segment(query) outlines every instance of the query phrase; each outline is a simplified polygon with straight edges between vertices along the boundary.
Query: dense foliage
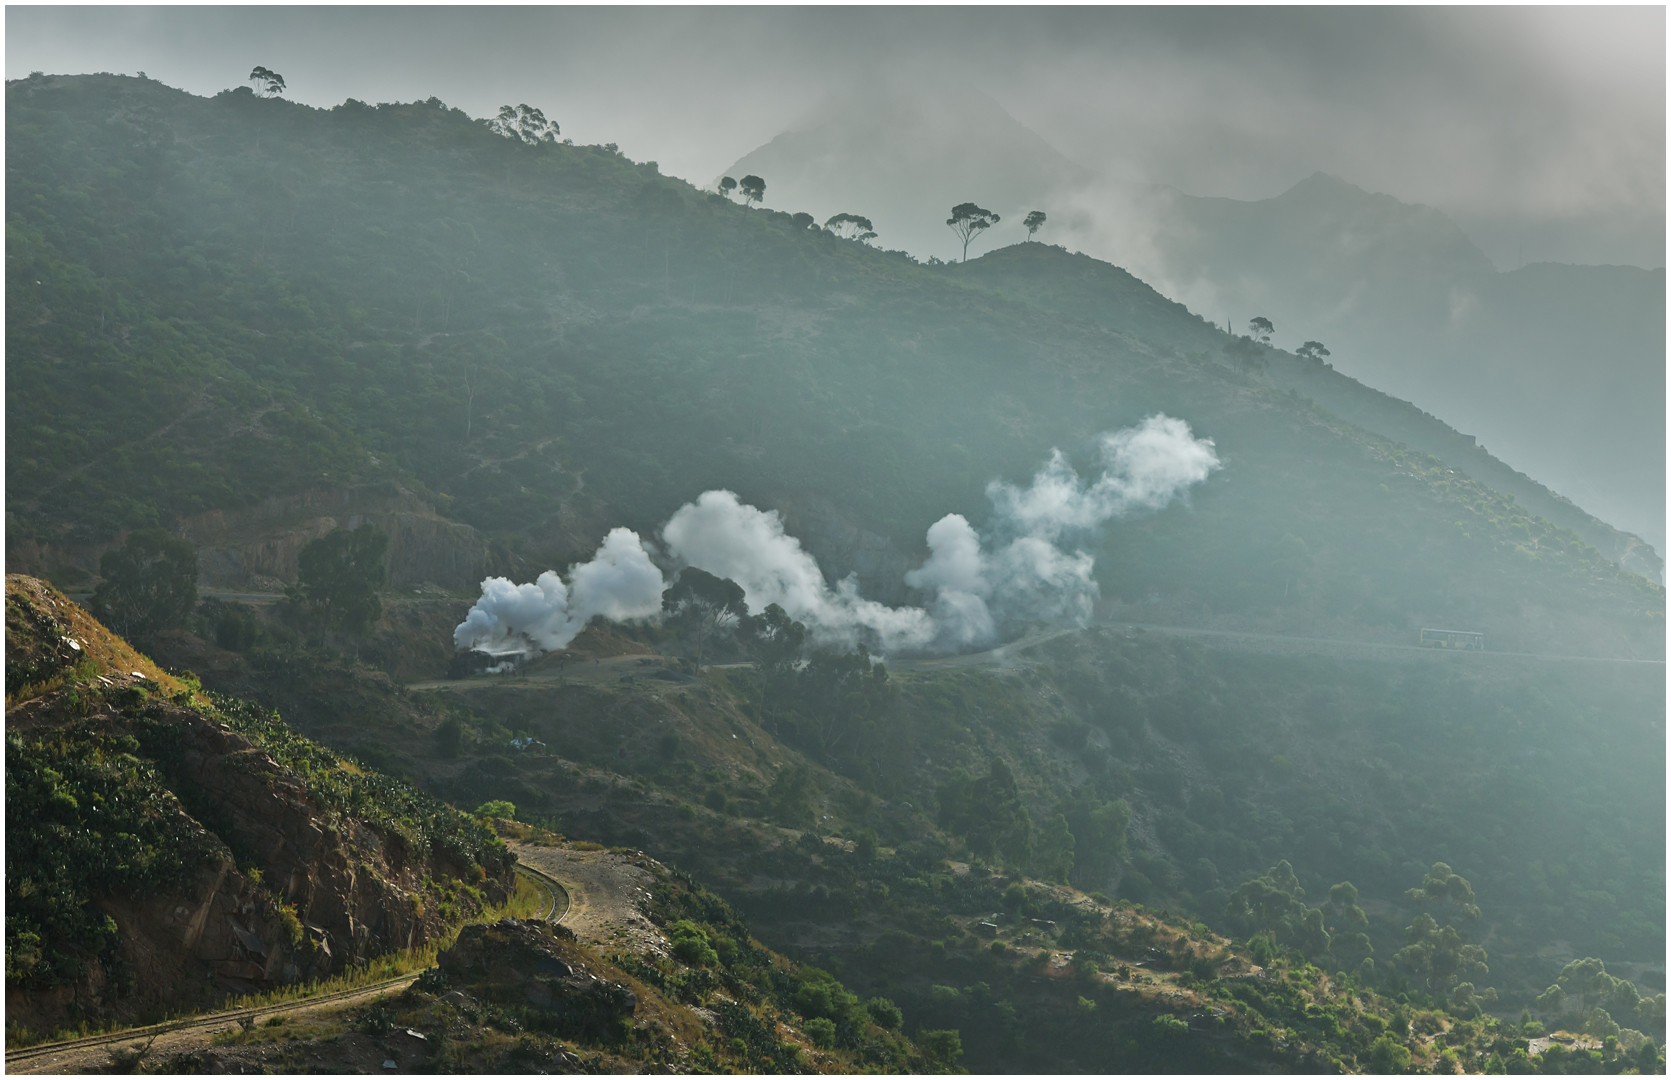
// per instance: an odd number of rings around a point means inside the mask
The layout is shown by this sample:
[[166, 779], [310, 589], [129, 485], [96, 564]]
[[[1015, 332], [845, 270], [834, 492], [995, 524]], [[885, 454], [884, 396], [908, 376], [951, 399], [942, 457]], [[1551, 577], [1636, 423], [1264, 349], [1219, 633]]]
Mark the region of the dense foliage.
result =
[[125, 637], [146, 639], [158, 631], [179, 627], [190, 616], [197, 603], [198, 558], [193, 546], [158, 529], [141, 529], [130, 533], [122, 547], [105, 552], [100, 561], [100, 584], [93, 594], [91, 612]]
[[773, 1035], [775, 1016], [795, 1019], [819, 1049], [844, 1051], [853, 1065], [868, 1071], [908, 1071], [921, 1063], [909, 1041], [897, 1036], [903, 1020], [898, 1007], [884, 997], [861, 1000], [831, 974], [815, 967], [786, 965], [753, 938], [745, 921], [731, 906], [683, 874], [658, 883], [651, 893], [651, 917], [666, 929], [676, 961], [656, 965], [622, 954], [612, 958], [635, 975], [681, 1001], [714, 1008], [721, 1032], [731, 1041], [721, 1052], [734, 1065], [750, 1071], [801, 1072], [800, 1048]]
[[103, 898], [142, 900], [158, 891], [183, 887], [198, 868], [224, 857], [225, 847], [188, 817], [131, 735], [71, 730], [6, 736], [6, 979], [40, 988], [73, 981], [84, 975], [88, 959], [96, 956], [118, 987], [125, 979], [116, 923], [96, 903]]

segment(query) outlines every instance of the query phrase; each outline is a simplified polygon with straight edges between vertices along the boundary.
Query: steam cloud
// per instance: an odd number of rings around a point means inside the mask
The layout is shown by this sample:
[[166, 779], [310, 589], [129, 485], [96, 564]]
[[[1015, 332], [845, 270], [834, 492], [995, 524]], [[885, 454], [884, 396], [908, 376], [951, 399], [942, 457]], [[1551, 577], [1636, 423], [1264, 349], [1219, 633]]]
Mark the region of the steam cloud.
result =
[[564, 648], [596, 614], [617, 621], [654, 617], [660, 611], [664, 580], [635, 531], [618, 527], [609, 533], [590, 562], [571, 566], [568, 586], [555, 571], [544, 571], [533, 584], [514, 584], [504, 577], [489, 577], [482, 582], [482, 595], [453, 634], [455, 645], [497, 655], [516, 655], [534, 651], [552, 651]]
[[[711, 490], [679, 509], [661, 529], [668, 563], [695, 566], [741, 585], [752, 613], [776, 602], [806, 626], [815, 644], [850, 646], [862, 641], [881, 651], [950, 651], [993, 642], [1007, 625], [1026, 620], [1086, 622], [1098, 593], [1091, 554], [1064, 544], [1089, 535], [1112, 518], [1163, 508], [1220, 466], [1211, 439], [1195, 439], [1185, 421], [1157, 414], [1136, 426], [1100, 437], [1104, 473], [1087, 484], [1056, 450], [1025, 489], [995, 480], [986, 490], [995, 511], [984, 536], [959, 514], [948, 514], [926, 532], [930, 556], [904, 580], [926, 596], [925, 607], [892, 607], [861, 597], [853, 574], [830, 587], [815, 559], [783, 528], [779, 514], [744, 504], [730, 491]], [[591, 561], [570, 567], [568, 585], [552, 570], [532, 584], [517, 585], [504, 578], [486, 579], [479, 599], [453, 634], [456, 645], [499, 655], [564, 648], [595, 614], [617, 621], [656, 618], [666, 581], [637, 533], [619, 527], [610, 533]]]

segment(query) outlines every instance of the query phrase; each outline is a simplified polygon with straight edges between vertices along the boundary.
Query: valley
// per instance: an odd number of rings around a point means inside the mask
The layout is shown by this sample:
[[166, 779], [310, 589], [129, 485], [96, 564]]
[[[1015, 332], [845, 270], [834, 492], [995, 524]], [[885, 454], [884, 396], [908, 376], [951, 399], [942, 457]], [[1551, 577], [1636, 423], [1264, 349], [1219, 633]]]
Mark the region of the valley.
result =
[[[314, 108], [244, 90], [200, 98], [141, 76], [34, 76], [8, 82], [7, 425], [8, 1049], [207, 1012], [262, 994], [260, 1019], [165, 1033], [137, 1058], [124, 1038], [42, 1066], [252, 1070], [824, 1072], [1661, 1071], [1665, 1029], [1665, 595], [1660, 554], [1423, 411], [1311, 358], [1228, 333], [1116, 266], [1029, 240], [953, 265], [923, 262], [685, 182], [606, 146], [512, 137], [436, 100]], [[290, 1010], [303, 987], [355, 978], [354, 1000]], [[1483, 634], [1480, 652], [1419, 648], [1424, 627]]]

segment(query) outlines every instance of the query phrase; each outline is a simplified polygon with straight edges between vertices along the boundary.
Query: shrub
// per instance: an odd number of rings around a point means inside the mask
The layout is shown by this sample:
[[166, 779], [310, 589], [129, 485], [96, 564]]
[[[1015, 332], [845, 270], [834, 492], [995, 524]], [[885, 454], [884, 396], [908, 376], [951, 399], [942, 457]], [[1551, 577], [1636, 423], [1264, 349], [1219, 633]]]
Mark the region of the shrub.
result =
[[878, 1026], [890, 1031], [898, 1031], [903, 1024], [903, 1014], [898, 1005], [884, 997], [873, 997], [864, 1004], [871, 1018]]
[[956, 1030], [926, 1030], [918, 1033], [916, 1041], [930, 1061], [940, 1069], [950, 1069], [963, 1052], [960, 1033]]
[[479, 819], [496, 818], [511, 820], [515, 818], [516, 808], [511, 802], [504, 800], [494, 800], [482, 803], [474, 812], [473, 816]]
[[694, 967], [712, 966], [719, 963], [719, 956], [703, 930], [690, 920], [682, 919], [671, 925], [669, 933], [674, 955], [683, 962]]
[[1369, 1059], [1374, 1071], [1382, 1073], [1399, 1073], [1408, 1071], [1412, 1060], [1411, 1052], [1398, 1040], [1391, 1035], [1383, 1035], [1372, 1044], [1369, 1055]]
[[464, 734], [463, 727], [457, 718], [449, 717], [436, 728], [435, 736], [438, 750], [446, 758], [456, 758], [461, 751]]
[[836, 1027], [833, 1021], [827, 1018], [816, 1018], [806, 1022], [805, 1031], [815, 1048], [822, 1050], [828, 1050], [834, 1046], [836, 1034]]

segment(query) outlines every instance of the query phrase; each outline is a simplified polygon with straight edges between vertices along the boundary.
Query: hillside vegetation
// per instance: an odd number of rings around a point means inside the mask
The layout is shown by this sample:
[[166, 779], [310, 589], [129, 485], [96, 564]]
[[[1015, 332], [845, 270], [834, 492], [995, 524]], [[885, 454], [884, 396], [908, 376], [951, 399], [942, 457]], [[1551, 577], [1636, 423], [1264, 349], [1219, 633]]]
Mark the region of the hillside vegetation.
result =
[[[1443, 1024], [1473, 1023], [1469, 1052], [1511, 1054], [1525, 1008], [1542, 1027], [1580, 1031], [1595, 1006], [1623, 1029], [1663, 1036], [1663, 821], [1638, 809], [1664, 802], [1663, 677], [1660, 668], [1416, 654], [1404, 662], [1245, 652], [1160, 634], [1109, 629], [1059, 637], [1011, 656], [1006, 666], [873, 668], [831, 655], [766, 683], [749, 667], [697, 669], [664, 630], [628, 651], [619, 638], [584, 639], [573, 665], [535, 664], [518, 676], [484, 676], [407, 694], [349, 669], [279, 686], [260, 653], [213, 664], [284, 706], [291, 721], [461, 804], [509, 798], [522, 816], [576, 836], [641, 847], [692, 871], [747, 915], [761, 939], [834, 973], [858, 993], [886, 995], [903, 1007], [908, 1026], [960, 1029], [969, 1068], [1111, 1069], [1135, 1037], [1148, 1054], [1247, 1053], [1240, 1038], [1272, 1021], [1290, 1029], [1349, 985], [1387, 1009], [1436, 1010]], [[1228, 1042], [1143, 1043], [1157, 1007], [1188, 1022], [1213, 996], [1166, 997], [1195, 961], [1226, 948], [1256, 968], [1272, 955], [1328, 972], [1332, 995], [1267, 1006]], [[1487, 953], [1481, 972], [1435, 976], [1404, 951], [1422, 910], [1404, 895], [1442, 861], [1470, 882], [1479, 919], [1435, 913]], [[1539, 1001], [1569, 963], [1590, 956], [1627, 975], [1611, 1004]], [[1368, 1068], [1374, 1039], [1335, 1033], [1294, 1043]], [[1073, 974], [1092, 962], [1108, 977], [1105, 1010], [1059, 1028], [1102, 983]], [[1406, 1047], [1434, 1064], [1447, 1044], [1417, 1035]], [[1319, 934], [1304, 930], [1295, 911], [1320, 910]], [[1362, 917], [1331, 899], [1344, 881]], [[1269, 883], [1276, 866], [1293, 875], [1278, 897]], [[1452, 997], [1462, 981], [1493, 1000]], [[1219, 973], [1195, 989], [1237, 989]], [[1251, 885], [1263, 908], [1236, 907]], [[1201, 1068], [1226, 1068], [1226, 1060], [1190, 1057]], [[1120, 964], [1159, 982], [1119, 976]]]
[[[1656, 1069], [1664, 1036], [1664, 593], [1649, 555], [1405, 403], [1220, 332], [1116, 268], [1029, 243], [956, 267], [928, 266], [706, 193], [605, 147], [512, 142], [437, 101], [318, 110], [236, 91], [203, 100], [140, 78], [40, 76], [8, 83], [8, 563], [87, 586], [101, 554], [151, 524], [215, 552], [215, 579], [259, 594], [215, 597], [142, 644], [163, 665], [101, 671], [58, 642], [86, 617], [34, 584], [14, 675], [8, 610], [8, 718], [41, 821], [89, 804], [93, 786], [58, 801], [51, 774], [150, 801], [144, 842], [170, 858], [124, 863], [135, 882], [167, 891], [206, 850], [263, 890], [292, 888], [292, 862], [245, 873], [245, 855], [196, 795], [254, 760], [286, 798], [376, 835], [379, 926], [455, 915], [511, 870], [494, 835], [451, 808], [510, 802], [525, 827], [641, 850], [681, 870], [652, 890], [652, 921], [684, 957], [594, 957], [724, 1032], [710, 1059], [646, 1038], [619, 1061], [759, 1069], [964, 1067], [974, 1071]], [[1164, 412], [1213, 442], [1221, 468], [1163, 511], [1114, 519], [1086, 542], [1101, 593], [1095, 625], [1031, 625], [1009, 650], [939, 659], [810, 648], [780, 656], [719, 620], [705, 639], [665, 622], [592, 623], [563, 651], [497, 676], [450, 647], [479, 573], [565, 570], [621, 525], [651, 541], [672, 512], [710, 488], [780, 511], [832, 582], [854, 571], [866, 596], [905, 604], [928, 526], [951, 512], [986, 521], [990, 481], [1026, 482], [1057, 447], [1081, 474], [1094, 467], [1098, 435]], [[354, 629], [288, 587], [310, 539], [359, 525], [401, 571], [398, 592], [363, 581]], [[1399, 652], [1432, 626], [1484, 632], [1490, 653]], [[72, 967], [130, 937], [93, 923]], [[95, 903], [110, 885], [69, 883]], [[1179, 627], [1246, 633], [1191, 639]]]
[[[748, 210], [599, 147], [528, 146], [499, 137], [438, 102], [319, 110], [232, 91], [204, 101], [145, 80], [93, 75], [10, 83], [8, 414], [9, 549], [51, 568], [81, 566], [122, 530], [156, 522], [190, 528], [198, 516], [292, 493], [382, 479], [402, 484], [544, 566], [584, 557], [614, 523], [648, 531], [704, 488], [726, 487], [760, 506], [813, 500], [914, 562], [927, 525], [949, 511], [982, 521], [986, 482], [1029, 476], [1055, 445], [1080, 461], [1096, 435], [1162, 410], [1214, 439], [1225, 466], [1186, 508], [1108, 528], [1097, 568], [1105, 598], [1167, 597], [1197, 617], [1249, 617], [1299, 625], [1345, 619], [1358, 633], [1400, 639], [1421, 624], [1485, 629], [1503, 647], [1650, 656], [1663, 648], [1663, 590], [1607, 561], [1587, 540], [1449, 466], [1343, 422], [1299, 396], [1227, 366], [1217, 351], [1177, 351], [1152, 327], [1116, 329], [960, 287], [955, 275], [796, 225], [787, 214]], [[855, 567], [817, 530], [803, 538], [836, 577]], [[1206, 328], [1175, 306], [1156, 301], [1146, 317]], [[884, 597], [902, 586], [859, 566], [863, 585]], [[1523, 618], [1529, 596], [1547, 616]]]
[[7, 686], [20, 688], [8, 699], [6, 761], [6, 971], [9, 1031], [39, 1033], [68, 1025], [139, 1020], [210, 1004], [226, 994], [326, 978], [383, 953], [424, 945], [507, 895], [514, 862], [491, 830], [410, 786], [377, 774], [294, 733], [276, 717], [237, 699], [202, 696], [194, 676], [167, 677], [53, 589], [32, 579], [9, 574], [6, 592]]

